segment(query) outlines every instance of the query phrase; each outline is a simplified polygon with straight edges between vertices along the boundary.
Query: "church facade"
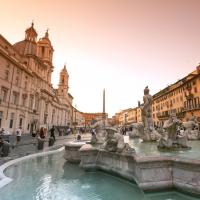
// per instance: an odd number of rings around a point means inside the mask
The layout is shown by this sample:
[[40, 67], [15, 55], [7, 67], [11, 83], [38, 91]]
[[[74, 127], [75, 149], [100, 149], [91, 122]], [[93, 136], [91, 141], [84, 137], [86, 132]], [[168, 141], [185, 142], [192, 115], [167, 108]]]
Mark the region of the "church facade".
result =
[[0, 34], [0, 127], [14, 134], [16, 130], [20, 125], [22, 128], [24, 133], [31, 133], [42, 126], [48, 128], [53, 125], [60, 126], [72, 125], [73, 108], [72, 103], [73, 99], [72, 95], [68, 93], [68, 82], [69, 76], [65, 65], [63, 69], [60, 73], [60, 79], [58, 89], [54, 89], [51, 83], [51, 79], [53, 70], [54, 69], [52, 61], [54, 50], [50, 40], [48, 30], [41, 39], [37, 40], [37, 33], [32, 22], [31, 27], [25, 30], [25, 39], [12, 45]]

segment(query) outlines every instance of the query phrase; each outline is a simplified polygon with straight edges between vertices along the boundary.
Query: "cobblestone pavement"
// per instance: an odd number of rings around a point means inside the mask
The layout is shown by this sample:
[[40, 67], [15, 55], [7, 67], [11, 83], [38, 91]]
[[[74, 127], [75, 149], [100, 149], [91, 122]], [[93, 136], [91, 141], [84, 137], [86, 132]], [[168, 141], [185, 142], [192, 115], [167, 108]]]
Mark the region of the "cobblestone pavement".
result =
[[[5, 157], [0, 157], [0, 165], [4, 164], [4, 163], [14, 159], [38, 152], [47, 151], [52, 149], [56, 149], [64, 145], [66, 143], [75, 140], [75, 135], [61, 136], [56, 135], [56, 140], [53, 146], [51, 147], [48, 146], [48, 137], [45, 141], [44, 148], [43, 150], [37, 150], [37, 139], [32, 137], [32, 136], [28, 134], [22, 136], [21, 141], [18, 145], [14, 144], [16, 143], [16, 136], [10, 136], [10, 144], [15, 148], [10, 148], [11, 152], [10, 152], [9, 156]], [[87, 133], [81, 134], [82, 140], [90, 140], [91, 134]]]

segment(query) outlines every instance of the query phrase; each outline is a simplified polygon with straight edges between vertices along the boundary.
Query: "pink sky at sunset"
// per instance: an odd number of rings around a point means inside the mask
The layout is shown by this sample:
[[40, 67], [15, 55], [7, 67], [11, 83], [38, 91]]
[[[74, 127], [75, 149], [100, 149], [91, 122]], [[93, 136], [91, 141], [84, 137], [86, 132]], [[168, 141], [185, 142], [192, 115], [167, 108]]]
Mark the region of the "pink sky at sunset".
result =
[[122, 109], [137, 106], [137, 101], [142, 99], [144, 87], [148, 85], [150, 89], [150, 93], [154, 94], [168, 85], [176, 81], [194, 70], [200, 61], [200, 0], [89, 0], [18, 0], [14, 1], [10, 0], [0, 0], [1, 11], [0, 14], [1, 33], [9, 42], [14, 43], [24, 39], [24, 32], [31, 24], [34, 19], [34, 26], [38, 34], [38, 39], [43, 36], [47, 28], [49, 28], [49, 36], [55, 51], [53, 63], [55, 68], [52, 79], [53, 85], [56, 87], [58, 83], [59, 73], [65, 62], [70, 76], [69, 84], [70, 88], [70, 92], [74, 97], [74, 103], [80, 111], [87, 112], [102, 112], [102, 98], [103, 88], [106, 88], [106, 111], [110, 116]]

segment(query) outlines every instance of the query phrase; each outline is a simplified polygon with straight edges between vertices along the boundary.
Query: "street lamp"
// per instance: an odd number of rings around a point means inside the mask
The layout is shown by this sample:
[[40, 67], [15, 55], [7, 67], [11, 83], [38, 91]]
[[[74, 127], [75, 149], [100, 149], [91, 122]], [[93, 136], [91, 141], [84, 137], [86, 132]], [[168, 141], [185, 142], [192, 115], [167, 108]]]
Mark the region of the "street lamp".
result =
[[125, 134], [126, 136], [126, 131], [127, 119], [128, 114], [126, 112], [125, 117], [125, 132], [124, 130]]
[[77, 109], [76, 111], [76, 106], [75, 104], [74, 113], [74, 133], [76, 133], [76, 115]]

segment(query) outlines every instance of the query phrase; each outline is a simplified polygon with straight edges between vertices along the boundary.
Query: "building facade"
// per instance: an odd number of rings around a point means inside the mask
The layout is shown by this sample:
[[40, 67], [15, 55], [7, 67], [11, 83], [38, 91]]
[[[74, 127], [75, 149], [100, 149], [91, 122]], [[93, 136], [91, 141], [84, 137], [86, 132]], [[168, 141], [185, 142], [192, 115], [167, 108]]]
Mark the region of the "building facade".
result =
[[[159, 126], [163, 125], [164, 121], [168, 119], [171, 113], [176, 113], [177, 117], [183, 121], [187, 121], [191, 116], [195, 116], [200, 119], [200, 66], [197, 66], [195, 70], [180, 80], [173, 84], [163, 89], [157, 93], [153, 95], [153, 101], [152, 108], [154, 125]], [[125, 122], [125, 115], [127, 118], [127, 125], [136, 122], [142, 122], [142, 115], [140, 107], [133, 108], [127, 109], [115, 114], [113, 117], [113, 123], [122, 126]]]
[[97, 113], [83, 113], [83, 115], [85, 119], [85, 126], [91, 126], [91, 124], [95, 123], [97, 121], [103, 120], [105, 118], [106, 121], [108, 119], [108, 115], [107, 113], [103, 113], [99, 112]]
[[132, 124], [133, 123], [141, 122], [142, 121], [141, 114], [141, 109], [138, 107], [134, 107], [136, 108], [131, 108], [123, 110], [115, 114], [112, 118], [112, 124], [114, 124], [120, 126], [128, 126]]
[[54, 50], [50, 40], [48, 30], [41, 39], [37, 40], [37, 34], [33, 22], [30, 28], [25, 30], [25, 39], [12, 45], [1, 35], [0, 36], [0, 109], [0, 127], [13, 133], [20, 125], [25, 133], [29, 133], [34, 131], [42, 126], [47, 127], [54, 125], [59, 126], [72, 125], [72, 103], [73, 97], [68, 92], [68, 80], [69, 76], [65, 65], [60, 74], [60, 79], [58, 89], [53, 89], [51, 82], [52, 74], [54, 67], [52, 62]]
[[153, 96], [153, 108], [152, 106], [153, 114], [153, 118], [155, 125], [159, 125], [157, 126], [163, 125], [164, 121], [168, 118], [171, 113], [176, 113], [177, 117], [183, 121], [186, 121], [192, 116], [200, 117], [200, 66], [198, 66], [195, 70], [185, 77], [173, 84], [165, 88], [159, 92], [154, 95]]

